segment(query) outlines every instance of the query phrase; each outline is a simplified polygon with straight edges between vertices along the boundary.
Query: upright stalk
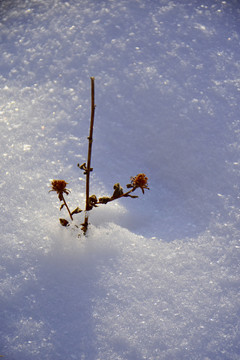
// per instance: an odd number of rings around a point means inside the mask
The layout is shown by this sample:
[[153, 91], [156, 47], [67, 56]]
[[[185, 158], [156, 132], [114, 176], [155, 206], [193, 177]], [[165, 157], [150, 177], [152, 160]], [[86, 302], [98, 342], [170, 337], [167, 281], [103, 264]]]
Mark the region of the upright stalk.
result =
[[93, 169], [91, 167], [92, 144], [93, 140], [93, 128], [94, 124], [95, 106], [96, 108], [95, 101], [95, 93], [94, 82], [95, 78], [91, 76], [91, 113], [90, 126], [88, 140], [88, 156], [86, 170], [86, 195], [85, 216], [85, 222], [84, 220], [83, 228], [84, 232], [86, 232], [88, 227], [88, 213], [87, 213], [91, 208], [89, 202], [90, 181], [90, 173]]

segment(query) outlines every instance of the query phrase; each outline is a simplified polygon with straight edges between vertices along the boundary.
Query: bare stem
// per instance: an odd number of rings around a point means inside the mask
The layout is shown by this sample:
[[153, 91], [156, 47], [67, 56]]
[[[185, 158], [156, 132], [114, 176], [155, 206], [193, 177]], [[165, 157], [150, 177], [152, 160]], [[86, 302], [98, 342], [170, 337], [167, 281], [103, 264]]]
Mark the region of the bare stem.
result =
[[88, 155], [86, 171], [86, 195], [85, 216], [85, 221], [84, 223], [87, 230], [88, 222], [88, 216], [87, 212], [91, 209], [89, 205], [89, 201], [90, 181], [90, 172], [92, 171], [91, 166], [92, 145], [93, 139], [93, 128], [94, 124], [95, 106], [96, 108], [95, 102], [94, 77], [91, 77], [91, 113], [90, 126], [88, 140], [89, 141], [88, 146]]
[[62, 194], [62, 199], [66, 208], [67, 208], [67, 210], [71, 219], [72, 221], [73, 219], [73, 218], [69, 208], [67, 204], [63, 195]]

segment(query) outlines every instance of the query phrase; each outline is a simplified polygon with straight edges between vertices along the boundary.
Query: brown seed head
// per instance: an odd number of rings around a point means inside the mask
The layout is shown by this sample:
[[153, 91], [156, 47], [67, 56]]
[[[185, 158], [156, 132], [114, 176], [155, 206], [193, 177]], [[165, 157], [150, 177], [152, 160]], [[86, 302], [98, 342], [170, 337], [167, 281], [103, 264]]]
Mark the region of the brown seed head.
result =
[[68, 195], [70, 191], [67, 188], [66, 190], [66, 186], [68, 183], [63, 180], [52, 180], [51, 184], [52, 186], [51, 190], [49, 191], [56, 191], [59, 196], [60, 201], [62, 200], [63, 194], [64, 193]]
[[147, 176], [143, 173], [141, 173], [135, 176], [136, 177], [131, 177], [131, 184], [133, 188], [141, 188], [141, 189], [144, 194], [144, 189], [149, 189], [148, 184], [148, 180]]

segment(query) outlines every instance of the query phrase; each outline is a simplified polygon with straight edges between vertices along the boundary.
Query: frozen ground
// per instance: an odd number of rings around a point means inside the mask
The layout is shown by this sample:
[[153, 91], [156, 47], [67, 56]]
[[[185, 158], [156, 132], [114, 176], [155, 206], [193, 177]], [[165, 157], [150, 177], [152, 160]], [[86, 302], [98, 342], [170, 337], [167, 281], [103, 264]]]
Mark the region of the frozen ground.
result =
[[[5, 0], [0, 3], [0, 62], [1, 206], [1, 285], [0, 354], [10, 360], [180, 360], [240, 360], [239, 332], [239, 230], [240, 118], [239, 112], [240, 78], [239, 34], [240, 6], [238, 1], [198, 0], [147, 1], [35, 0]], [[95, 76], [97, 106], [94, 131], [92, 192], [101, 195], [111, 194], [113, 183], [127, 184], [130, 177], [142, 171], [147, 174], [151, 190], [137, 200], [126, 199], [101, 207], [92, 213], [89, 236], [85, 239], [59, 226], [59, 201], [54, 193], [48, 193], [51, 179], [66, 179], [72, 192], [68, 197], [71, 208], [84, 204], [84, 178], [76, 164], [86, 161], [90, 105], [90, 76]], [[80, 214], [75, 221], [83, 220]]]

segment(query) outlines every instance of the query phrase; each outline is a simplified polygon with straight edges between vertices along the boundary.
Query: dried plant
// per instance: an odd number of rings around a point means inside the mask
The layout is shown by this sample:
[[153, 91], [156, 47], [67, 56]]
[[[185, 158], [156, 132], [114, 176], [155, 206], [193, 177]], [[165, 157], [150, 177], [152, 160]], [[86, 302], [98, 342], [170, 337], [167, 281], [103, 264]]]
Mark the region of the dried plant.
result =
[[[96, 106], [95, 101], [94, 77], [91, 77], [91, 113], [90, 126], [88, 140], [88, 153], [87, 164], [85, 161], [82, 165], [78, 164], [76, 165], [83, 171], [86, 176], [86, 190], [85, 213], [84, 221], [81, 225], [81, 229], [85, 235], [88, 229], [89, 221], [89, 211], [96, 207], [100, 204], [105, 204], [123, 197], [138, 198], [138, 195], [131, 195], [136, 189], [141, 188], [143, 195], [145, 188], [149, 190], [148, 183], [148, 179], [146, 175], [142, 173], [130, 178], [130, 183], [126, 185], [127, 189], [131, 190], [124, 191], [122, 187], [119, 183], [114, 184], [113, 189], [114, 189], [113, 193], [111, 197], [105, 196], [99, 198], [95, 195], [90, 195], [90, 173], [94, 170], [91, 167], [92, 147], [93, 139], [93, 133], [95, 110]], [[64, 194], [68, 195], [71, 192], [66, 187], [68, 183], [64, 180], [52, 180], [51, 185], [52, 186], [50, 192], [55, 191], [58, 195], [60, 202], [63, 202], [60, 207], [60, 211], [65, 207], [69, 214], [71, 220], [73, 220], [73, 215], [79, 213], [83, 211], [78, 207], [71, 212], [68, 206], [64, 197]], [[62, 226], [69, 226], [70, 224], [68, 220], [60, 218], [60, 222]]]

